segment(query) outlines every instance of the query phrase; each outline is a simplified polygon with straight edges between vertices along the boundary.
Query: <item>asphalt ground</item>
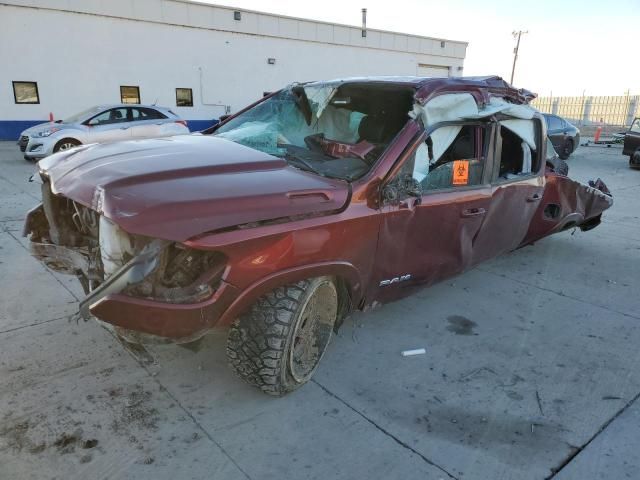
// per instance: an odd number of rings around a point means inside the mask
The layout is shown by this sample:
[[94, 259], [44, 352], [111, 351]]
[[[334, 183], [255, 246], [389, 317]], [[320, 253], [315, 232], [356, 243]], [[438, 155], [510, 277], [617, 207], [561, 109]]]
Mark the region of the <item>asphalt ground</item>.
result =
[[[39, 185], [26, 182], [35, 165], [25, 162], [13, 142], [0, 142], [0, 471], [0, 479], [248, 479], [546, 479], [639, 478], [640, 396], [640, 221], [640, 171], [629, 170], [619, 148], [581, 147], [570, 159], [571, 176], [582, 181], [599, 176], [608, 184], [616, 200], [598, 228], [589, 232], [564, 232], [489, 262], [461, 276], [374, 311], [352, 316], [333, 340], [312, 382], [285, 398], [270, 398], [235, 378], [225, 363], [224, 334], [209, 335], [197, 351], [170, 345], [149, 347], [148, 352], [127, 349], [95, 322], [69, 321], [83, 295], [75, 279], [51, 272], [29, 256], [21, 230], [25, 212], [39, 201]], [[403, 358], [400, 351], [424, 347], [427, 354]]]

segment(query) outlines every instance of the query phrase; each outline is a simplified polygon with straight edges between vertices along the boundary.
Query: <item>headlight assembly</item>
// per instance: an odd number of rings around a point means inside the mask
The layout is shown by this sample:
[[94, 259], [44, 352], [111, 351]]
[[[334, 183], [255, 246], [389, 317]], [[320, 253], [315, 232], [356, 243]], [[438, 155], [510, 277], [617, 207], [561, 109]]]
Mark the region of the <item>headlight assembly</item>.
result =
[[47, 137], [56, 132], [60, 130], [60, 128], [56, 127], [51, 127], [44, 130], [34, 133], [33, 136], [39, 138]]

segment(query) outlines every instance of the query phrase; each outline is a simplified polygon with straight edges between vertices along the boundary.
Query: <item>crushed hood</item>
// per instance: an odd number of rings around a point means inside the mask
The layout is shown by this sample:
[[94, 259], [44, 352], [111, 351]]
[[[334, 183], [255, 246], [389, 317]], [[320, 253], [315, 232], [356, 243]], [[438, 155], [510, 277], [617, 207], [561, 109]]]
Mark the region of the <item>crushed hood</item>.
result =
[[284, 160], [221, 138], [198, 135], [167, 138], [122, 142], [105, 145], [90, 145], [55, 154], [39, 162], [40, 173], [48, 179], [54, 194], [64, 196], [101, 213], [130, 233], [176, 241], [184, 241], [199, 234], [249, 223], [295, 216], [327, 213], [341, 209], [349, 199], [349, 183], [326, 178], [290, 167]]

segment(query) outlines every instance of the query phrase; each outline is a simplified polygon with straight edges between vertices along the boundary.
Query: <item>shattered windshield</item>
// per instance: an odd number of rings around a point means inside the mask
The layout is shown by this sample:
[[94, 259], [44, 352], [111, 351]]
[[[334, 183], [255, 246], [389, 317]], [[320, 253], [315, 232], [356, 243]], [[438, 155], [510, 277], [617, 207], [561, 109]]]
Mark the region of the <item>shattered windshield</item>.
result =
[[[302, 85], [295, 84], [286, 88], [223, 125], [216, 131], [215, 135], [284, 159], [292, 166], [324, 176], [352, 180], [366, 173], [406, 122], [409, 105], [395, 101], [393, 97], [384, 97], [363, 87], [347, 86], [338, 87], [324, 84]], [[405, 111], [399, 115], [395, 113], [399, 108]]]

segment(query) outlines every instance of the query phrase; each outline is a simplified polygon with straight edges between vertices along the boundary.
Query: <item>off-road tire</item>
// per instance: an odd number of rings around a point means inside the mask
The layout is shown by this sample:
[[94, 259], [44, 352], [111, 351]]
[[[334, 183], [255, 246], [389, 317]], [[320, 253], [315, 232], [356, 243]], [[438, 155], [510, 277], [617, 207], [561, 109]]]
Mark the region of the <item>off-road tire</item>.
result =
[[[226, 351], [229, 364], [234, 372], [248, 383], [259, 388], [268, 395], [281, 396], [298, 388], [311, 378], [329, 342], [338, 311], [338, 291], [332, 277], [318, 277], [276, 288], [258, 299], [250, 309], [233, 323], [229, 332]], [[298, 351], [299, 336], [308, 322], [311, 329], [318, 321], [321, 317], [322, 335], [304, 337], [318, 340], [313, 345], [318, 351], [309, 364], [298, 362], [294, 364], [294, 352]], [[301, 377], [300, 368], [306, 373]]]

